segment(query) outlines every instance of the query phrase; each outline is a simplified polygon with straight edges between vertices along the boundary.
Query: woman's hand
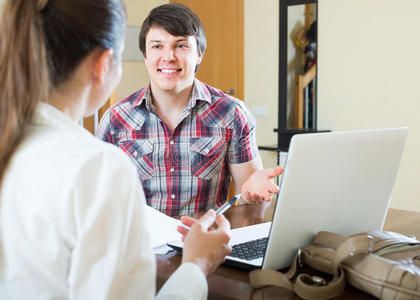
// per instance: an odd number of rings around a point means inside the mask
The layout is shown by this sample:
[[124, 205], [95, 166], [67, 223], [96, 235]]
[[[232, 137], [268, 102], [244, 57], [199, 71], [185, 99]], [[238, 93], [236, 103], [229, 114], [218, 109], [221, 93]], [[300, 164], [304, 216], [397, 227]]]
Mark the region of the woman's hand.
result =
[[[191, 262], [197, 264], [202, 270], [206, 276], [215, 270], [224, 260], [226, 255], [231, 252], [231, 248], [228, 244], [230, 238], [229, 234], [230, 228], [230, 222], [222, 215], [218, 215], [217, 218], [214, 210], [210, 210], [197, 220], [193, 218], [184, 216], [180, 219], [182, 224], [191, 228], [190, 230], [182, 226], [178, 226], [178, 230], [183, 236], [184, 245], [182, 262]], [[214, 222], [217, 228], [213, 227]]]

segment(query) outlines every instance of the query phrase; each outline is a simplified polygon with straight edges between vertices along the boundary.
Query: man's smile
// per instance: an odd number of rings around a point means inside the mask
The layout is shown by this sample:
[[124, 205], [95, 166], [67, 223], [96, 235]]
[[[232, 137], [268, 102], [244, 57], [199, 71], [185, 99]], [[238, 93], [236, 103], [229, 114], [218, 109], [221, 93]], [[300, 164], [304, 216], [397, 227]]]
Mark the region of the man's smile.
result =
[[166, 74], [170, 74], [182, 71], [182, 69], [181, 68], [177, 69], [170, 69], [158, 68], [158, 72], [161, 72]]

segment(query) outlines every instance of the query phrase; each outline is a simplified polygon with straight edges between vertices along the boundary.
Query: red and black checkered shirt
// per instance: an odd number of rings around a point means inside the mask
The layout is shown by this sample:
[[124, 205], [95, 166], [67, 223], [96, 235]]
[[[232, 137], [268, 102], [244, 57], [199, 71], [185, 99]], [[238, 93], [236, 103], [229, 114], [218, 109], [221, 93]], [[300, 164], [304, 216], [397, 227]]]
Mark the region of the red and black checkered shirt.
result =
[[249, 161], [258, 156], [258, 150], [255, 134], [256, 120], [243, 102], [228, 95], [195, 79], [191, 97], [174, 132], [161, 120], [151, 104], [150, 85], [138, 91], [110, 108], [103, 117], [97, 131], [97, 136], [103, 140], [116, 145], [130, 156], [136, 167], [146, 195], [147, 204], [168, 215], [183, 215], [219, 207], [226, 199], [230, 183], [228, 164], [237, 164]]

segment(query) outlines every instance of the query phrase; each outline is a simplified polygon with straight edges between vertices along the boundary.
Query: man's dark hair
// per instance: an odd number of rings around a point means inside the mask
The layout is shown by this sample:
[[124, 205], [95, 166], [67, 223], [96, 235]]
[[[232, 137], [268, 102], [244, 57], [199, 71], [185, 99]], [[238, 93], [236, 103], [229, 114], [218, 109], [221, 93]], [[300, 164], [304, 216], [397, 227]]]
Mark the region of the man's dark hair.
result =
[[139, 36], [139, 47], [144, 56], [146, 57], [146, 36], [152, 27], [161, 27], [173, 36], [195, 36], [197, 43], [197, 51], [203, 55], [206, 49], [206, 38], [203, 26], [200, 20], [191, 10], [191, 9], [184, 5], [176, 3], [171, 3], [159, 6], [153, 9], [149, 14], [143, 23], [141, 29]]

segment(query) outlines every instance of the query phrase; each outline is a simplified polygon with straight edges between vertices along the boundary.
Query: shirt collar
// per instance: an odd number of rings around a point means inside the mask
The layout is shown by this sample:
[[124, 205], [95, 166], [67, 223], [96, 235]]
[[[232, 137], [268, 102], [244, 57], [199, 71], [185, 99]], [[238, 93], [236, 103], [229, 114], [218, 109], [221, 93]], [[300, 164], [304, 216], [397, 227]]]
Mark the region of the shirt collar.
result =
[[194, 107], [196, 104], [198, 100], [204, 101], [210, 104], [211, 104], [211, 96], [205, 84], [195, 78], [194, 80], [192, 92], [188, 105], [190, 109]]
[[40, 102], [36, 110], [35, 111], [32, 123], [36, 125], [50, 125], [68, 129], [71, 130], [75, 130], [80, 132], [84, 132], [87, 134], [91, 134], [81, 126], [67, 115], [53, 106], [45, 102]]
[[[211, 104], [211, 96], [205, 84], [195, 78], [193, 84], [192, 92], [189, 101], [188, 105], [188, 109], [193, 108], [196, 104], [198, 100], [204, 101]], [[150, 110], [152, 106], [151, 89], [150, 82], [138, 96], [138, 97], [134, 102], [134, 106], [145, 105], [148, 110]]]
[[149, 83], [138, 96], [136, 100], [134, 101], [133, 105], [136, 106], [145, 105], [148, 110], [152, 107], [151, 96], [151, 90], [150, 83]]

